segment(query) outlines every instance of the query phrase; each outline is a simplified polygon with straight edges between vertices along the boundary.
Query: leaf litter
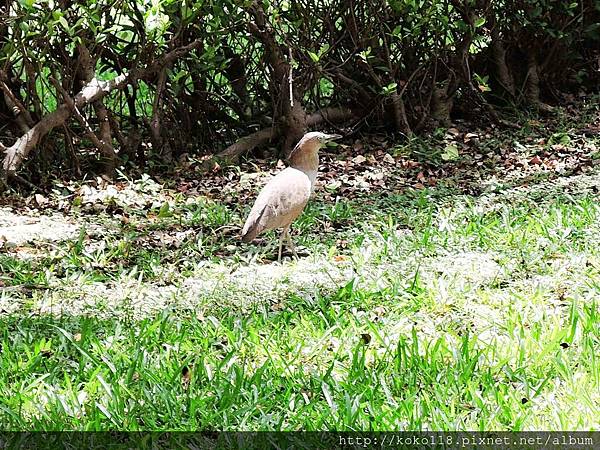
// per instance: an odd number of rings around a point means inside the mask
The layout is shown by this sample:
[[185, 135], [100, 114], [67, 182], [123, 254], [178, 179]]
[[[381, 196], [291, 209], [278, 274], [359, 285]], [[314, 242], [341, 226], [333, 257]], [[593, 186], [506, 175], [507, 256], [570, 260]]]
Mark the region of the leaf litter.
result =
[[[219, 255], [226, 259], [219, 261], [203, 259], [201, 254], [191, 252], [184, 264], [164, 258], [162, 273], [171, 272], [161, 281], [140, 281], [139, 272], [125, 273], [103, 281], [90, 281], [84, 277], [72, 279], [51, 278], [48, 289], [34, 295], [33, 307], [41, 313], [118, 315], [126, 309], [135, 317], [143, 317], [173, 306], [201, 311], [219, 302], [243, 307], [263, 302], [278, 304], [290, 294], [314, 296], [321, 291], [333, 291], [348, 281], [358, 278], [372, 289], [377, 289], [382, 275], [387, 271], [405, 278], [419, 262], [416, 257], [393, 264], [362, 265], [360, 275], [350, 257], [337, 254], [330, 258], [318, 255], [282, 265], [264, 265], [252, 260], [229, 259], [242, 249], [236, 237], [246, 209], [255, 197], [257, 189], [285, 165], [280, 161], [265, 172], [257, 168], [270, 166], [266, 161], [242, 163], [241, 167], [221, 166], [209, 172], [191, 162], [182, 165], [175, 182], [145, 175], [135, 181], [123, 176], [113, 184], [100, 178], [82, 183], [58, 183], [49, 195], [37, 194], [22, 201], [9, 198], [0, 210], [0, 246], [6, 255], [16, 258], [34, 258], [55, 249], [57, 242], [77, 240], [83, 229], [86, 237], [82, 243], [88, 254], [106, 252], [106, 237], [118, 238], [135, 231], [134, 246], [152, 251], [184, 248], [191, 241], [200, 248], [203, 241], [213, 236], [226, 235], [232, 238]], [[442, 187], [455, 194], [477, 195], [475, 202], [484, 208], [518, 197], [525, 198], [532, 193], [578, 191], [597, 194], [600, 183], [598, 172], [598, 140], [588, 136], [589, 127], [567, 133], [550, 132], [553, 124], [529, 122], [529, 133], [505, 132], [496, 128], [479, 129], [460, 123], [448, 129], [436, 140], [394, 145], [387, 137], [361, 137], [351, 145], [338, 145], [336, 154], [323, 154], [314, 202], [330, 204], [341, 198], [369, 205], [370, 197]], [[485, 286], [511, 274], [503, 273], [491, 255], [460, 253], [429, 259], [423, 272], [433, 283], [439, 273], [457, 289], [455, 282]], [[229, 215], [227, 226], [212, 227], [202, 223], [195, 225], [177, 223], [177, 217], [185, 216], [182, 209], [214, 203], [224, 205]], [[18, 304], [16, 293], [2, 292], [1, 305]], [[2, 311], [14, 313], [19, 308], [2, 306]], [[369, 253], [367, 240], [359, 252]], [[162, 221], [171, 217], [173, 221], [161, 228]]]

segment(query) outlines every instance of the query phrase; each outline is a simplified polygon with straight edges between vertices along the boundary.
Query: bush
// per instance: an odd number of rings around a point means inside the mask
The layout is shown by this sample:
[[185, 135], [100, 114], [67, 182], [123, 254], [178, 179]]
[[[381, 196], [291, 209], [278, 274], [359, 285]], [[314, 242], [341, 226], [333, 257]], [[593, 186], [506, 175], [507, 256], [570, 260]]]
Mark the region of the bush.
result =
[[407, 136], [432, 126], [448, 125], [455, 114], [472, 112], [491, 121], [498, 121], [497, 105], [507, 104], [549, 111], [560, 90], [598, 85], [596, 61], [600, 30], [600, 2], [596, 0], [565, 1], [547, 0], [433, 0], [312, 1], [126, 2], [57, 2], [51, 11], [46, 1], [26, 0], [8, 3], [0, 29], [0, 79], [4, 97], [0, 105], [0, 118], [9, 125], [2, 129], [1, 141], [6, 143], [3, 176], [14, 176], [35, 149], [39, 150], [26, 166], [32, 172], [42, 173], [57, 166], [75, 176], [100, 169], [111, 174], [117, 165], [129, 160], [142, 166], [150, 161], [168, 163], [185, 153], [200, 155], [223, 150], [221, 155], [235, 156], [280, 139], [284, 154], [307, 128], [336, 124], [369, 130], [381, 129]]

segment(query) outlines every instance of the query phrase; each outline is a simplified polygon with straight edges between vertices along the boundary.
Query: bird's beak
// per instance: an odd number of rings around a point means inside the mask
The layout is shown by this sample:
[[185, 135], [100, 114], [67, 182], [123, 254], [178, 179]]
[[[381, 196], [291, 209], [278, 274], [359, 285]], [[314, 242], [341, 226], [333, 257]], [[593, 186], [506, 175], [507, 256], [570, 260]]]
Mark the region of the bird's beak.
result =
[[342, 138], [344, 136], [337, 134], [330, 134], [332, 135], [327, 135], [326, 138], [327, 142], [329, 142], [337, 140]]

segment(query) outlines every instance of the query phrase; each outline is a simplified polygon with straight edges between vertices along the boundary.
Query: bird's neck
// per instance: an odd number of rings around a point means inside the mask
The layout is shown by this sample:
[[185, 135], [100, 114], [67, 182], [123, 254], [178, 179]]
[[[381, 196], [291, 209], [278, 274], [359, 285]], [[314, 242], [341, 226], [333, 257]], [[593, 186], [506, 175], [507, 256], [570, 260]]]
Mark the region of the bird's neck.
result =
[[290, 158], [290, 166], [306, 173], [316, 173], [318, 169], [319, 163], [318, 151], [320, 146], [310, 143], [312, 144], [305, 144], [300, 150], [293, 153]]

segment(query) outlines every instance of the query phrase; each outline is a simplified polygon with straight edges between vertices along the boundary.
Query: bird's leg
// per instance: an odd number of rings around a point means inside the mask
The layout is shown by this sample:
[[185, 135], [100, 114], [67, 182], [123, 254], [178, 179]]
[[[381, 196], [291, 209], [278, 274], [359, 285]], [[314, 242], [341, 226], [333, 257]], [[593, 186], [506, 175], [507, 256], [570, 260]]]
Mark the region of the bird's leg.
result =
[[279, 240], [278, 253], [278, 262], [281, 262], [282, 254], [282, 249], [283, 241], [287, 232], [287, 231], [289, 228], [289, 226], [285, 228], [281, 232]]
[[289, 230], [289, 226], [286, 230], [286, 239], [290, 249], [292, 253], [296, 259], [299, 259], [297, 252], [296, 252], [294, 244], [293, 244]]

